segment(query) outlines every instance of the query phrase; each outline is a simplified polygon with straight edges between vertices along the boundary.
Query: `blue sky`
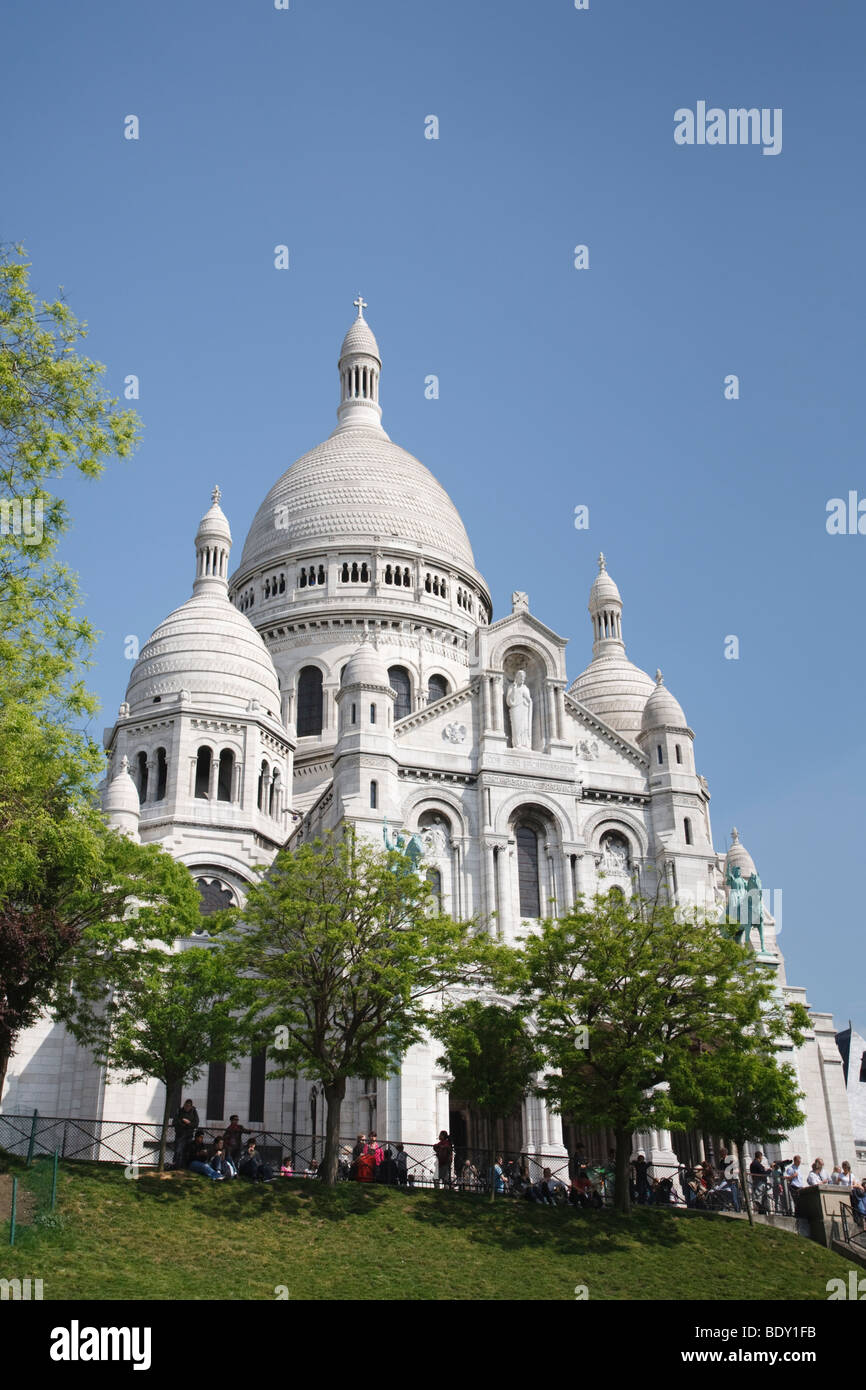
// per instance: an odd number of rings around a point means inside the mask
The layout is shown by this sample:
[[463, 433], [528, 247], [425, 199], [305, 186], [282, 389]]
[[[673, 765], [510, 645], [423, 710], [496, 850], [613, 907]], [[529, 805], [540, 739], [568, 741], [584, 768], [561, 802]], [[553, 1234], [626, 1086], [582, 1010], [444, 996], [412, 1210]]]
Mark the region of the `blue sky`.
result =
[[[528, 590], [533, 613], [566, 637], [572, 678], [591, 657], [587, 596], [601, 548], [622, 593], [628, 655], [651, 673], [660, 666], [695, 730], [697, 766], [709, 780], [716, 847], [736, 823], [768, 887], [783, 893], [783, 946], [790, 981], [807, 985], [811, 1004], [866, 1025], [860, 868], [864, 825], [862, 581], [866, 536], [828, 536], [827, 499], [866, 489], [862, 452], [862, 66], [866, 13], [861, 3], [731, 0], [725, 7], [593, 0], [585, 13], [566, 0], [413, 3], [409, 0], [295, 0], [282, 12], [270, 1], [78, 0], [64, 5], [5, 7], [4, 170], [0, 238], [26, 243], [38, 292], [50, 297], [61, 284], [116, 395], [129, 372], [140, 376], [145, 439], [134, 461], [67, 489], [76, 522], [63, 556], [80, 573], [89, 615], [104, 634], [92, 679], [110, 724], [129, 677], [123, 637], [146, 635], [190, 591], [194, 529], [218, 480], [238, 551], [259, 502], [285, 467], [335, 426], [337, 351], [360, 289], [382, 350], [384, 424], [394, 439], [426, 462], [456, 501], [501, 617], [515, 588]], [[674, 145], [674, 111], [697, 104], [783, 108], [783, 152], [767, 158], [758, 147]], [[290, 246], [290, 270], [273, 269], [273, 247]], [[589, 270], [573, 269], [575, 244], [590, 246]], [[740, 400], [723, 399], [726, 374], [740, 376]], [[589, 530], [573, 529], [574, 505], [590, 507]], [[126, 115], [140, 117], [141, 139], [122, 138]], [[440, 376], [440, 400], [424, 399], [427, 374]], [[740, 660], [724, 659], [726, 635], [740, 637]], [[428, 114], [440, 118], [439, 141], [423, 138]]]

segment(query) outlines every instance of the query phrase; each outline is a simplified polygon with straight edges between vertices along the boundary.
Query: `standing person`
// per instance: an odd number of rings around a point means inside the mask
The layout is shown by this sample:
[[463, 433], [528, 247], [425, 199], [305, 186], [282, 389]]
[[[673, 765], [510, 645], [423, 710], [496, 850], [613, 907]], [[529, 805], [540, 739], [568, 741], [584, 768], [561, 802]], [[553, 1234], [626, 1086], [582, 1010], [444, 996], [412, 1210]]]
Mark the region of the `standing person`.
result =
[[766, 1214], [769, 1206], [768, 1193], [768, 1177], [771, 1170], [764, 1166], [762, 1151], [757, 1150], [754, 1155], [749, 1167], [749, 1172], [751, 1177], [753, 1198], [755, 1206]]
[[725, 1148], [721, 1148], [719, 1152], [718, 1164], [720, 1180], [727, 1183], [730, 1190], [733, 1208], [736, 1212], [740, 1212], [740, 1205], [738, 1171], [738, 1166], [735, 1159], [729, 1154]]
[[363, 1153], [359, 1154], [355, 1162], [355, 1172], [356, 1180], [363, 1183], [371, 1183], [375, 1181], [376, 1165], [374, 1153], [369, 1146], [365, 1144]]
[[796, 1213], [796, 1205], [800, 1194], [805, 1187], [805, 1183], [802, 1174], [802, 1159], [800, 1155], [795, 1155], [792, 1162], [785, 1168], [784, 1176], [789, 1199], [789, 1210]]
[[407, 1186], [408, 1176], [408, 1160], [402, 1143], [397, 1143], [395, 1156], [394, 1160], [397, 1171], [397, 1176], [398, 1184], [402, 1187]]
[[383, 1161], [378, 1166], [375, 1173], [375, 1182], [393, 1186], [398, 1184], [398, 1168], [393, 1156], [393, 1152], [389, 1146], [384, 1151]]
[[850, 1162], [846, 1160], [842, 1162], [840, 1174], [836, 1181], [839, 1185], [851, 1188], [853, 1183], [853, 1176]]
[[230, 1118], [230, 1122], [224, 1133], [225, 1150], [227, 1155], [237, 1168], [240, 1158], [243, 1138], [243, 1134], [250, 1134], [254, 1131], [240, 1125], [237, 1114], [232, 1114]]
[[826, 1185], [827, 1181], [827, 1177], [823, 1170], [824, 1166], [822, 1158], [816, 1158], [813, 1163], [807, 1178], [807, 1186], [815, 1186]]
[[439, 1186], [440, 1182], [449, 1187], [451, 1183], [451, 1168], [454, 1149], [450, 1137], [446, 1130], [441, 1130], [437, 1141], [432, 1147], [437, 1159], [438, 1169], [438, 1176], [435, 1180], [435, 1186]]
[[504, 1169], [503, 1156], [498, 1154], [493, 1169], [493, 1190], [495, 1195], [504, 1195], [506, 1189], [506, 1185]]
[[199, 1116], [192, 1099], [186, 1099], [174, 1118], [175, 1143], [173, 1161], [173, 1169], [179, 1169], [186, 1166], [186, 1149], [194, 1137], [199, 1124]]
[[367, 1145], [373, 1156], [377, 1169], [384, 1160], [384, 1151], [378, 1140], [376, 1132], [372, 1131], [368, 1136]]
[[648, 1165], [644, 1153], [639, 1151], [632, 1165], [634, 1173], [637, 1203], [643, 1205], [649, 1202], [650, 1189]]
[[367, 1151], [366, 1134], [360, 1132], [357, 1136], [356, 1142], [351, 1151], [351, 1160], [349, 1168], [349, 1179], [353, 1181], [357, 1179], [357, 1165], [359, 1158]]

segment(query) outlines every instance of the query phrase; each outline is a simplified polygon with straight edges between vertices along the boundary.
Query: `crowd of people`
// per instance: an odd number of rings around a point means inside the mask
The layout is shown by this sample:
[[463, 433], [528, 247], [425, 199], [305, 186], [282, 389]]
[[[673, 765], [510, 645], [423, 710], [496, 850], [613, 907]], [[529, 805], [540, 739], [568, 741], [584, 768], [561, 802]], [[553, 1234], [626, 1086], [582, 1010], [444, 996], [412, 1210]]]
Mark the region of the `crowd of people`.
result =
[[[357, 1134], [355, 1145], [342, 1147], [338, 1160], [338, 1179], [408, 1188], [418, 1185], [418, 1167], [426, 1180], [428, 1173], [434, 1187], [472, 1191], [486, 1191], [548, 1205], [600, 1208], [613, 1201], [616, 1179], [615, 1151], [609, 1150], [606, 1163], [592, 1162], [579, 1146], [567, 1163], [567, 1183], [547, 1166], [533, 1177], [528, 1160], [496, 1155], [494, 1163], [477, 1165], [468, 1155], [460, 1161], [452, 1137], [443, 1129], [431, 1147], [430, 1167], [409, 1157], [403, 1144], [383, 1145], [375, 1132]], [[222, 1136], [206, 1141], [193, 1100], [186, 1100], [175, 1118], [174, 1166], [215, 1181], [238, 1177], [254, 1182], [272, 1182], [281, 1177], [319, 1178], [322, 1172], [315, 1157], [299, 1169], [286, 1160], [276, 1167], [260, 1154], [252, 1131], [242, 1126], [235, 1114]], [[694, 1210], [743, 1210], [738, 1161], [723, 1147], [713, 1163], [708, 1159], [656, 1173], [641, 1151], [627, 1165], [630, 1195], [633, 1205], [683, 1205]], [[855, 1222], [866, 1226], [866, 1177], [856, 1181], [848, 1160], [827, 1172], [822, 1158], [816, 1158], [808, 1169], [799, 1155], [765, 1164], [763, 1152], [757, 1149], [748, 1167], [753, 1209], [761, 1213], [795, 1214], [800, 1193], [809, 1187], [828, 1186], [849, 1190]]]

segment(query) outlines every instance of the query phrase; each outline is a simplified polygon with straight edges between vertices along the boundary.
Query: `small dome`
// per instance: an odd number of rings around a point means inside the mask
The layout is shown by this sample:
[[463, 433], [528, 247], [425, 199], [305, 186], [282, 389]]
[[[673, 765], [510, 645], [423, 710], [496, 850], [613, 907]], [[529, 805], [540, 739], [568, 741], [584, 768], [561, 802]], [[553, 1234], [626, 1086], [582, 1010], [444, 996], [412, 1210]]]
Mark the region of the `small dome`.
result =
[[569, 693], [594, 714], [618, 732], [634, 742], [641, 729], [644, 708], [655, 687], [650, 676], [627, 659], [624, 650], [596, 657], [570, 687]]
[[176, 695], [187, 689], [193, 701], [213, 701], [215, 696], [222, 707], [245, 711], [253, 700], [276, 718], [281, 704], [277, 675], [265, 643], [248, 618], [231, 603], [226, 594], [206, 592], [193, 595], [159, 625], [142, 649], [132, 673], [126, 693], [126, 700], [133, 711], [153, 702], [156, 696]]
[[371, 356], [381, 362], [380, 352], [374, 335], [366, 320], [359, 316], [351, 325], [343, 341], [340, 352], [340, 361], [348, 355], [359, 353]]
[[736, 827], [731, 830], [732, 843], [727, 853], [725, 867], [727, 873], [733, 866], [738, 866], [743, 878], [748, 879], [750, 875], [756, 873], [756, 869], [753, 859], [745, 847], [739, 840], [739, 834]]
[[196, 537], [196, 547], [203, 542], [221, 540], [231, 545], [232, 538], [228, 520], [219, 504], [221, 497], [221, 490], [217, 485], [212, 491], [212, 504], [201, 520]]
[[661, 671], [656, 672], [656, 685], [644, 708], [641, 726], [643, 732], [666, 727], [681, 729], [688, 728], [685, 715], [679, 703], [664, 685]]
[[589, 603], [590, 613], [594, 612], [607, 603], [613, 602], [621, 604], [622, 600], [616, 584], [606, 569], [606, 561], [603, 552], [599, 557], [599, 572], [590, 590]]
[[390, 680], [387, 667], [384, 660], [373, 644], [365, 640], [351, 657], [343, 673], [341, 686], [361, 685], [367, 687], [390, 687]]
[[107, 815], [122, 813], [140, 816], [140, 801], [138, 791], [128, 769], [128, 759], [125, 754], [121, 760], [120, 767], [117, 773], [106, 785], [103, 794], [103, 809]]

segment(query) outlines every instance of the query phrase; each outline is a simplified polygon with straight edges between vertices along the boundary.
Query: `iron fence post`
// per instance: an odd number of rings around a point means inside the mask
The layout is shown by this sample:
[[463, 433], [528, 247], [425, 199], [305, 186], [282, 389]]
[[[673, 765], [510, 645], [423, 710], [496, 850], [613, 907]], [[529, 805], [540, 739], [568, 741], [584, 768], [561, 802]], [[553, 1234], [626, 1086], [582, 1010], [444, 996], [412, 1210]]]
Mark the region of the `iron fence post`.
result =
[[58, 1177], [59, 1155], [59, 1150], [55, 1148], [54, 1157], [51, 1202], [51, 1210], [55, 1210], [56, 1202]]
[[14, 1246], [15, 1237], [16, 1223], [17, 1193], [18, 1181], [17, 1177], [13, 1177], [12, 1182], [11, 1208], [10, 1217], [10, 1233], [9, 1242], [10, 1246]]
[[29, 1168], [32, 1162], [36, 1136], [36, 1130], [38, 1115], [38, 1111], [34, 1110], [33, 1115], [27, 1157], [25, 1166]]

